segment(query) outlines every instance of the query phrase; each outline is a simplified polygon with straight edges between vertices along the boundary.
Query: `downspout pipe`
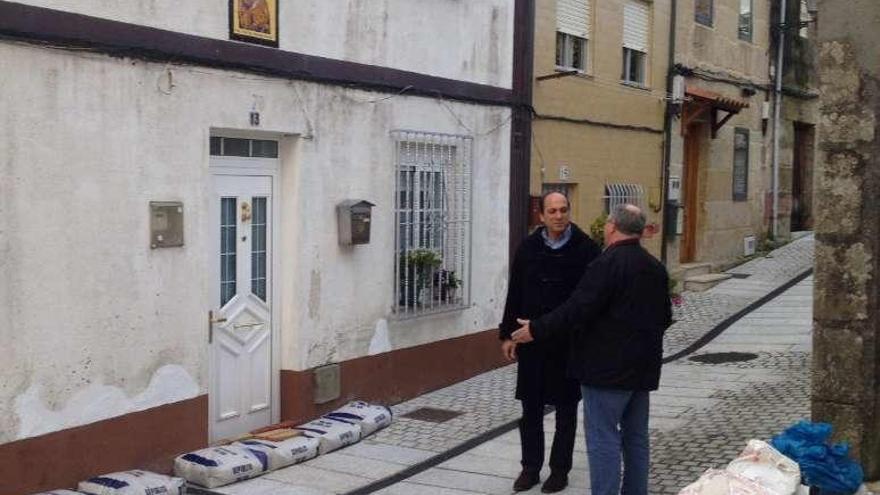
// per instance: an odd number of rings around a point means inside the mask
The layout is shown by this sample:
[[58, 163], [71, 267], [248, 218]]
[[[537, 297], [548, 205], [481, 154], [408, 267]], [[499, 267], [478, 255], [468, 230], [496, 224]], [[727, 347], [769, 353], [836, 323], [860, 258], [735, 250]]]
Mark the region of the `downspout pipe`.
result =
[[661, 205], [663, 214], [663, 227], [661, 231], [661, 260], [663, 264], [667, 265], [667, 243], [670, 239], [666, 236], [672, 227], [665, 224], [669, 217], [666, 213], [669, 206], [667, 199], [668, 195], [671, 154], [671, 145], [673, 122], [675, 114], [673, 107], [675, 103], [672, 99], [673, 86], [676, 73], [675, 63], [677, 16], [677, 0], [671, 0], [670, 11], [670, 25], [668, 59], [666, 85], [667, 101], [664, 120], [664, 142], [662, 164], [662, 176]]
[[772, 184], [772, 233], [774, 240], [778, 239], [779, 190], [780, 174], [780, 130], [782, 95], [783, 72], [786, 24], [786, 0], [780, 0], [779, 23], [777, 29], [777, 58], [775, 74], [774, 114], [773, 133], [772, 164], [773, 177]]

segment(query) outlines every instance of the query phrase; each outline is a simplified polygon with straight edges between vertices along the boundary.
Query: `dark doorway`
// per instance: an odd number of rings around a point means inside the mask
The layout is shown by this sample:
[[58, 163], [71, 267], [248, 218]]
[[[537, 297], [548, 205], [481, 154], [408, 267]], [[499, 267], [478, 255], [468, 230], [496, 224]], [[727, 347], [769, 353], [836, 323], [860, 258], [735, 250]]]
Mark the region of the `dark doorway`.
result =
[[791, 206], [791, 231], [811, 230], [813, 226], [812, 198], [813, 194], [812, 182], [813, 178], [815, 129], [814, 125], [794, 122], [794, 153], [792, 167]]

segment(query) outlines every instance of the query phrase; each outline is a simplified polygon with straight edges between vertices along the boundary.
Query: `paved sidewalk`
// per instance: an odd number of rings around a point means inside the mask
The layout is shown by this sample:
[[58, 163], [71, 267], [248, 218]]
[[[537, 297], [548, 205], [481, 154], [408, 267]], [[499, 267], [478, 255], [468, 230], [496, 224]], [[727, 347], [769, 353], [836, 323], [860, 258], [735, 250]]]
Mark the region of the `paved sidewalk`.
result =
[[[312, 495], [340, 493], [369, 493], [389, 481], [397, 482], [376, 493], [413, 494], [511, 493], [512, 482], [519, 470], [519, 439], [514, 427], [521, 409], [514, 397], [515, 366], [507, 366], [391, 407], [396, 417], [391, 427], [342, 450], [238, 484], [216, 489], [217, 493], [236, 495]], [[742, 364], [704, 365], [681, 359], [664, 367], [662, 387], [652, 398], [652, 494], [673, 493], [697, 477], [704, 469], [730, 459], [749, 438], [772, 434], [806, 413], [809, 376], [810, 282], [806, 281], [733, 325], [697, 355], [717, 349], [740, 350], [752, 349], [759, 358]], [[731, 271], [750, 275], [745, 279], [731, 279], [704, 293], [685, 293], [685, 303], [677, 312], [678, 322], [667, 332], [667, 356], [686, 348], [727, 319], [811, 268], [813, 239], [808, 236]], [[446, 422], [434, 423], [401, 416], [425, 406], [462, 413]], [[581, 469], [571, 474], [571, 487], [566, 493], [586, 493], [588, 474]], [[575, 455], [575, 466], [586, 466], [583, 439], [579, 434]], [[552, 414], [547, 419], [548, 431], [552, 431]]]

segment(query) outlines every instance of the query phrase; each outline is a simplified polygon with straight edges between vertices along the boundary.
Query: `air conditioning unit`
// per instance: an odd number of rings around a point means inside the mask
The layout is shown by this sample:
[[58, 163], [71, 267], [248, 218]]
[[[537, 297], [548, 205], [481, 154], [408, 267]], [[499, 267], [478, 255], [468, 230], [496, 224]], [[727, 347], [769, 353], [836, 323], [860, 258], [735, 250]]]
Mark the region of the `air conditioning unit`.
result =
[[756, 236], [746, 236], [744, 239], [744, 256], [751, 256], [755, 254], [756, 250]]

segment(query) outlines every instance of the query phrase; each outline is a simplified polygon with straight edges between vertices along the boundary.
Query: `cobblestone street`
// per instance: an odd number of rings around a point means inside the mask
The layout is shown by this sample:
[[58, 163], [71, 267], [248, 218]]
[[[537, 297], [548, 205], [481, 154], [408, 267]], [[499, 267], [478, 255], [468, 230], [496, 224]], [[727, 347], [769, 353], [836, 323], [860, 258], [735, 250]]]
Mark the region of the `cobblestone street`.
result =
[[[664, 366], [660, 389], [652, 395], [651, 417], [652, 437], [651, 494], [675, 494], [709, 468], [723, 466], [735, 456], [750, 438], [768, 439], [788, 425], [809, 415], [809, 375], [810, 367], [812, 283], [811, 276], [746, 315], [690, 356], [721, 352], [754, 353], [754, 360], [719, 364], [702, 364], [684, 357]], [[247, 495], [274, 494], [384, 493], [389, 494], [508, 494], [519, 471], [519, 438], [515, 426], [520, 413], [519, 403], [513, 398], [516, 366], [507, 366], [392, 407], [396, 419], [390, 427], [353, 446], [252, 480], [218, 489], [218, 493]], [[730, 271], [750, 276], [731, 279], [703, 293], [685, 293], [685, 302], [678, 310], [679, 321], [668, 332], [666, 356], [685, 349], [729, 317], [811, 269], [813, 238], [809, 235]], [[564, 493], [583, 493], [589, 488], [585, 444], [579, 430], [569, 488]], [[434, 422], [406, 417], [425, 407], [458, 414], [446, 421]], [[553, 417], [550, 413], [544, 422], [548, 435], [553, 429]]]

